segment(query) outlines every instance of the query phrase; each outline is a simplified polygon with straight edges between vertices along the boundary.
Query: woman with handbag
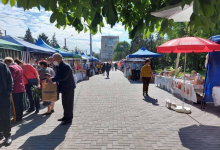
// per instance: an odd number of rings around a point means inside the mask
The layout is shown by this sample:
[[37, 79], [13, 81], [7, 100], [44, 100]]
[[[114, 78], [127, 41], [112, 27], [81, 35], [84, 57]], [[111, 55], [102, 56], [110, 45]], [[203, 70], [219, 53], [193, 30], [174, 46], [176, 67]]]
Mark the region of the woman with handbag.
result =
[[32, 89], [34, 85], [38, 85], [39, 89], [40, 87], [40, 81], [38, 73], [35, 68], [31, 65], [30, 64], [26, 64], [21, 60], [16, 59], [15, 61], [18, 65], [22, 67], [23, 71], [23, 78], [25, 86], [26, 92], [28, 96], [29, 101], [29, 105], [30, 105], [28, 110], [26, 111], [30, 113], [31, 112], [35, 111], [35, 114], [39, 113], [39, 107], [40, 103], [39, 102], [39, 98], [36, 98], [34, 101], [33, 93], [31, 89]]

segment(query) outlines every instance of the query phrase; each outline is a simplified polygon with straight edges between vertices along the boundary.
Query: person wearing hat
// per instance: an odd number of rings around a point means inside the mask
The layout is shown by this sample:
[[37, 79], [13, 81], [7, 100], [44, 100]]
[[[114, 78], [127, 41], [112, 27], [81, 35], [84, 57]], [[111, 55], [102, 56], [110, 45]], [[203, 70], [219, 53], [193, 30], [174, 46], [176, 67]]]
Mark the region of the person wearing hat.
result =
[[150, 59], [146, 59], [145, 64], [142, 68], [141, 71], [140, 81], [143, 81], [143, 96], [148, 96], [148, 91], [150, 80], [151, 80], [152, 72], [150, 64], [151, 63]]

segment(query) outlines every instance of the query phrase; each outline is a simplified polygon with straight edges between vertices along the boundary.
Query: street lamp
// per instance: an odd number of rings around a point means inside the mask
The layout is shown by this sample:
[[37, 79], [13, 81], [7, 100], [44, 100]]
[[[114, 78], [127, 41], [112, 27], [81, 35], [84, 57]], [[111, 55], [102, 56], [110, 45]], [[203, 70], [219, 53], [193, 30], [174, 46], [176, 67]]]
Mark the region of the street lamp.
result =
[[72, 34], [71, 36], [70, 36], [66, 38], [64, 38], [65, 44], [65, 50], [66, 48], [66, 39], [67, 39], [73, 36]]

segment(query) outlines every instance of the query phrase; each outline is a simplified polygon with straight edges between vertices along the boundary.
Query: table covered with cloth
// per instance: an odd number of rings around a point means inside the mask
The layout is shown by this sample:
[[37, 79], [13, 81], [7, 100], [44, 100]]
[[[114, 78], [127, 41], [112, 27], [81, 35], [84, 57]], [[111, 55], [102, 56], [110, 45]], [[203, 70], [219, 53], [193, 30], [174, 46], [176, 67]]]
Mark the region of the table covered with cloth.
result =
[[75, 76], [76, 81], [78, 82], [83, 80], [86, 75], [85, 73], [79, 72], [74, 74]]
[[185, 81], [185, 88], [183, 88], [183, 86], [184, 80], [182, 79], [177, 79], [173, 80], [173, 81], [171, 85], [172, 90], [170, 91], [173, 93], [180, 94], [180, 95], [188, 100], [196, 103], [197, 102], [197, 98], [196, 93], [202, 93], [204, 87], [203, 84], [198, 85], [192, 84], [192, 82], [188, 80]]
[[213, 96], [215, 106], [220, 106], [220, 87], [216, 87], [218, 86], [214, 87], [213, 86], [212, 93], [212, 98]]
[[155, 75], [155, 81], [154, 81], [156, 85], [157, 83], [157, 87], [158, 85], [162, 88], [164, 88], [169, 91], [171, 90], [171, 85], [173, 80], [172, 77], [168, 77], [159, 75]]

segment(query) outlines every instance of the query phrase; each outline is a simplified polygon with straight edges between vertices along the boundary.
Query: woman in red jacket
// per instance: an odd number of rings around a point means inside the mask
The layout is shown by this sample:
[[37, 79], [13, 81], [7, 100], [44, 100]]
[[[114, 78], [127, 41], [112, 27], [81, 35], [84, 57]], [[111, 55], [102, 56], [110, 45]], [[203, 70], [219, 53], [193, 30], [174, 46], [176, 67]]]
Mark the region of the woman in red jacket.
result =
[[23, 72], [23, 80], [25, 85], [26, 93], [27, 93], [30, 105], [28, 110], [26, 111], [28, 112], [32, 112], [36, 109], [35, 114], [39, 113], [39, 109], [40, 105], [39, 102], [39, 98], [36, 98], [34, 101], [33, 93], [31, 89], [33, 87], [33, 83], [32, 85], [28, 80], [32, 79], [36, 79], [37, 77], [38, 81], [37, 85], [40, 86], [40, 81], [38, 73], [35, 69], [34, 67], [29, 64], [26, 64], [21, 60], [16, 59], [15, 61], [21, 68], [22, 66]]
[[14, 83], [12, 93], [15, 108], [16, 116], [15, 114], [16, 121], [21, 121], [23, 117], [23, 93], [25, 92], [25, 88], [23, 80], [23, 71], [21, 67], [14, 63], [14, 61], [11, 57], [7, 57], [4, 59], [4, 63], [7, 64], [10, 70], [13, 80]]

